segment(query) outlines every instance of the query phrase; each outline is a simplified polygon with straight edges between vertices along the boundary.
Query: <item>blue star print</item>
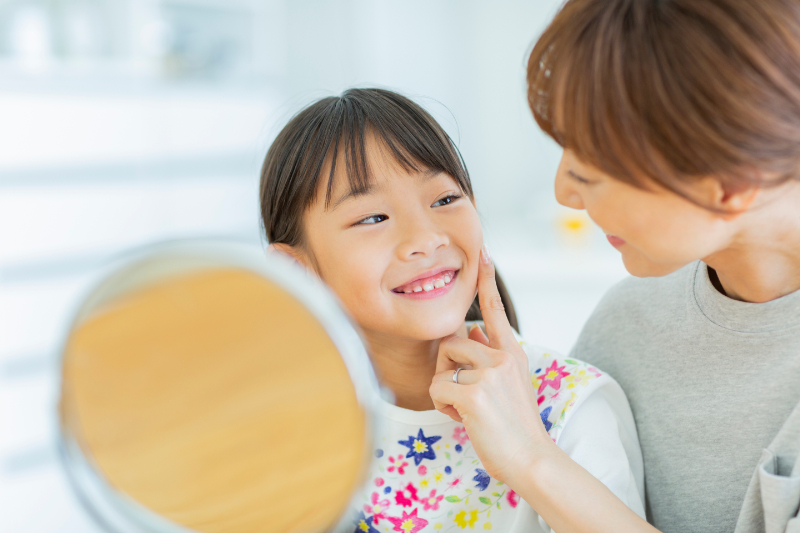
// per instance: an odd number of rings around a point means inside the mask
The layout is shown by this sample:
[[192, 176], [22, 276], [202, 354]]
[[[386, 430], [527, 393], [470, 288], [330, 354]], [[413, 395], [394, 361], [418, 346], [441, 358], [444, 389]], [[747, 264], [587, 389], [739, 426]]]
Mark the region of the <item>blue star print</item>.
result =
[[398, 441], [398, 443], [409, 448], [406, 458], [414, 457], [415, 466], [417, 466], [425, 459], [436, 460], [436, 455], [431, 445], [441, 439], [441, 436], [425, 437], [422, 429], [420, 429], [417, 437], [409, 436], [408, 440], [404, 441]]
[[483, 469], [476, 469], [476, 476], [471, 479], [477, 482], [476, 488], [477, 488], [481, 491], [485, 490], [488, 486], [491, 480], [491, 478], [487, 472]]
[[549, 406], [540, 413], [541, 419], [545, 427], [546, 431], [550, 430], [553, 424], [548, 420], [548, 418], [552, 410], [552, 406]]
[[353, 533], [381, 533], [372, 526], [374, 520], [374, 516], [366, 517], [364, 513], [365, 512], [361, 512], [359, 517], [357, 517], [356, 522], [356, 526]]

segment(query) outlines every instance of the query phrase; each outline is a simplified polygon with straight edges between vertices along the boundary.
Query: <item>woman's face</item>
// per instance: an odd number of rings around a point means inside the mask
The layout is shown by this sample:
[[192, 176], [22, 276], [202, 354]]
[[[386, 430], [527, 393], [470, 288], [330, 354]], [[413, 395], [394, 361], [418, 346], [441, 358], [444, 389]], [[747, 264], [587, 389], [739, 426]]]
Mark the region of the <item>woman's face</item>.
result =
[[[728, 246], [733, 236], [729, 217], [703, 208], [674, 193], [654, 184], [649, 190], [643, 190], [606, 175], [597, 169], [580, 161], [572, 151], [565, 149], [555, 179], [555, 191], [558, 202], [568, 207], [586, 210], [589, 215], [607, 235], [610, 244], [619, 250], [626, 268], [631, 274], [641, 277], [666, 275], [693, 261], [704, 258]], [[697, 182], [695, 191], [699, 197], [713, 195], [718, 188], [711, 182]]]
[[454, 333], [463, 323], [467, 311], [476, 294], [479, 255], [483, 242], [482, 228], [473, 202], [461, 191], [456, 181], [447, 174], [434, 172], [409, 173], [368, 143], [368, 155], [373, 177], [372, 188], [364, 195], [352, 196], [346, 179], [339, 175], [335, 180], [330, 204], [327, 208], [320, 194], [304, 218], [305, 260], [335, 292], [365, 332], [385, 334], [420, 340], [433, 340]]

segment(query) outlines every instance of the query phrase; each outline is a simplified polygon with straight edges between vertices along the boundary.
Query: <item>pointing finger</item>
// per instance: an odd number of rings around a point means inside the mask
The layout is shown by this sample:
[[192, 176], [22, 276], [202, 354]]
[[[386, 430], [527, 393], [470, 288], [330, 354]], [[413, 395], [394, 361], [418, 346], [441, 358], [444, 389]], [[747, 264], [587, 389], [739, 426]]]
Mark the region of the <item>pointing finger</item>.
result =
[[505, 311], [503, 302], [498, 290], [495, 278], [495, 268], [485, 244], [481, 252], [478, 280], [478, 288], [480, 308], [484, 320], [490, 347], [497, 349], [502, 349], [511, 347], [517, 344], [507, 317]]

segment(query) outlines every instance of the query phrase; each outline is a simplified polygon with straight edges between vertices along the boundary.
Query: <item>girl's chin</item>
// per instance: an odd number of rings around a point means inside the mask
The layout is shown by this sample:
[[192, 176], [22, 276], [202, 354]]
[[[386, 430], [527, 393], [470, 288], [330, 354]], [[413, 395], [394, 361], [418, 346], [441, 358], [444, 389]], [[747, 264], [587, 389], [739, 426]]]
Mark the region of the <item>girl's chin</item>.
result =
[[455, 316], [449, 317], [433, 317], [429, 320], [414, 320], [413, 323], [406, 324], [405, 327], [401, 326], [408, 336], [418, 340], [437, 340], [452, 334], [458, 333], [459, 329], [463, 327], [465, 322], [464, 317]]

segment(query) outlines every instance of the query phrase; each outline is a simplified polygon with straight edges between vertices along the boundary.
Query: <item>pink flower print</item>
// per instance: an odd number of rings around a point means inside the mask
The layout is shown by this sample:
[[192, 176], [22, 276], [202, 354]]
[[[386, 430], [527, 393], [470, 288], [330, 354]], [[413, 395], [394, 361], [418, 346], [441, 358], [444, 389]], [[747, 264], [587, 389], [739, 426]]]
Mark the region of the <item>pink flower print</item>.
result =
[[[407, 483], [409, 484], [404, 488], [396, 490], [395, 499], [396, 503], [404, 507], [410, 507], [414, 501], [419, 501], [418, 497], [417, 490], [411, 483]], [[408, 493], [408, 496], [405, 495]]]
[[426, 475], [427, 471], [427, 467], [425, 465], [421, 465], [418, 469], [418, 473], [421, 477], [422, 476]]
[[379, 477], [374, 480], [374, 484], [378, 487], [381, 487], [386, 482], [381, 478]]
[[514, 492], [514, 491], [509, 489], [508, 494], [507, 492], [506, 498], [509, 504], [512, 508], [516, 508], [518, 504], [520, 499], [519, 495]]
[[543, 375], [538, 378], [537, 381], [541, 380], [537, 393], [541, 394], [548, 385], [552, 388], [556, 390], [560, 389], [562, 378], [570, 375], [570, 373], [564, 371], [565, 365], [557, 368], [557, 360], [553, 360], [551, 366], [546, 369]]
[[379, 500], [379, 495], [377, 492], [373, 492], [371, 498], [371, 504], [365, 504], [364, 509], [365, 513], [372, 514], [374, 517], [374, 524], [379, 524], [379, 520], [388, 518], [385, 512], [390, 505], [389, 499]]
[[459, 426], [455, 428], [452, 438], [456, 441], [463, 446], [465, 442], [469, 440], [469, 437], [464, 426]]
[[462, 480], [463, 474], [462, 476], [458, 476], [453, 479], [452, 482], [450, 482], [448, 489], [451, 488], [453, 488], [460, 484]]
[[602, 375], [600, 371], [596, 368], [588, 365], [587, 370], [590, 372], [596, 377], [600, 377]]
[[436, 489], [433, 489], [428, 497], [423, 498], [422, 502], [424, 506], [424, 510], [427, 511], [432, 510], [437, 511], [439, 508], [439, 502], [445, 497], [442, 495], [436, 495]]
[[390, 456], [388, 461], [393, 464], [387, 468], [387, 472], [394, 472], [395, 468], [397, 468], [397, 472], [401, 475], [405, 475], [405, 468], [409, 463], [403, 460], [403, 455], [399, 454], [396, 459]]
[[425, 527], [428, 523], [428, 521], [422, 518], [417, 516], [418, 509], [414, 509], [411, 513], [402, 512], [401, 518], [391, 517], [386, 518], [394, 525], [393, 531], [397, 531], [403, 533], [416, 533]]
[[395, 496], [395, 500], [396, 504], [405, 507], [409, 507], [413, 505], [413, 501], [405, 496], [404, 491], [401, 489], [396, 491]]

